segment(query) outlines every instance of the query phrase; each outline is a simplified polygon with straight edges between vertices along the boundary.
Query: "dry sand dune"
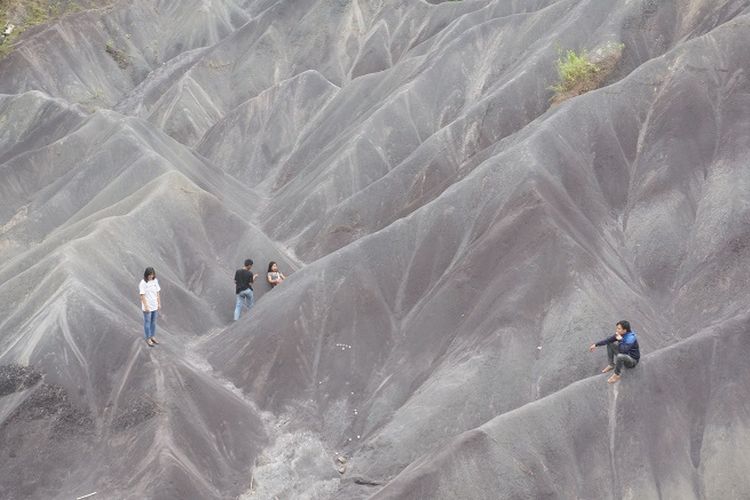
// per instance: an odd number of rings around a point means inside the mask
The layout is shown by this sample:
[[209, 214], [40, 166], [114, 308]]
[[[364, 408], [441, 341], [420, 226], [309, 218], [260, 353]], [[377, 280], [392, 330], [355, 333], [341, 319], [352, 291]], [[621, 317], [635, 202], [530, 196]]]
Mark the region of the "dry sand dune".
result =
[[[746, 333], [750, 245], [750, 0], [503, 0], [424, 1], [140, 0], [107, 2], [27, 31], [0, 67], [0, 498], [72, 498], [96, 492], [93, 498], [172, 499], [239, 498], [583, 498], [743, 499], [750, 497], [750, 407]], [[621, 44], [613, 70], [597, 90], [550, 106], [560, 49], [596, 51]], [[613, 387], [598, 373], [606, 357], [585, 351], [625, 317], [636, 326], [644, 358]], [[254, 309], [233, 323], [233, 271], [252, 256], [262, 279], [268, 260], [276, 260], [290, 278], [274, 290], [258, 282]], [[156, 348], [144, 344], [136, 285], [148, 265], [156, 267], [164, 296]]]

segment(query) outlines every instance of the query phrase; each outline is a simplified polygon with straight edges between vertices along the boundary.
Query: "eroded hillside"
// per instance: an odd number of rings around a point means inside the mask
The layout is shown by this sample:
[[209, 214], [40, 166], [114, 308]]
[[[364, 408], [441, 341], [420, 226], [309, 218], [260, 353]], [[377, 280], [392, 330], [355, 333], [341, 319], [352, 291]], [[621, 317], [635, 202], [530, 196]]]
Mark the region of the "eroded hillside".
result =
[[[421, 1], [140, 0], [84, 4], [20, 34], [0, 64], [0, 479], [0, 498], [43, 498], [215, 498], [746, 498], [749, 494], [750, 372], [745, 361], [750, 245], [750, 57], [750, 1], [740, 0], [470, 0], [429, 3]], [[603, 47], [620, 47], [599, 88], [551, 106], [561, 50], [595, 53]], [[599, 373], [605, 354], [585, 351], [625, 317], [635, 325], [645, 357], [613, 387]], [[274, 290], [258, 283], [252, 312], [233, 323], [234, 272], [250, 256], [262, 278], [268, 261], [275, 260], [290, 277]], [[137, 286], [146, 266], [155, 266], [164, 295], [157, 348], [144, 344]]]

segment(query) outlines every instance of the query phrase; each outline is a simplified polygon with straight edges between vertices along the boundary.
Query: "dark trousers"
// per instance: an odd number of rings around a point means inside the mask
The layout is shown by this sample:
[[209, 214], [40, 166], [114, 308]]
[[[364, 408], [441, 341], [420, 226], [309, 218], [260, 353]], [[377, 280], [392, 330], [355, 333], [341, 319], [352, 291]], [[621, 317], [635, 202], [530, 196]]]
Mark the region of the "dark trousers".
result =
[[607, 352], [609, 363], [610, 365], [615, 367], [614, 373], [620, 375], [623, 367], [630, 368], [634, 368], [639, 361], [626, 354], [619, 353], [618, 350], [619, 343], [614, 342], [607, 345]]

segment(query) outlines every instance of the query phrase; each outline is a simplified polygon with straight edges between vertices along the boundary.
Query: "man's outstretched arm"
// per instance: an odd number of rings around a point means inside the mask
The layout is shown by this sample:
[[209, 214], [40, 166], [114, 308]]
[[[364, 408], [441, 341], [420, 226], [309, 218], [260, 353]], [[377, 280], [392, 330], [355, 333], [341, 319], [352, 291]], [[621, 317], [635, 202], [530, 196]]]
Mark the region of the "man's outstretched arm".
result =
[[611, 335], [613, 336], [608, 337], [593, 344], [589, 347], [589, 351], [593, 352], [596, 348], [597, 347], [606, 345], [611, 343], [617, 341], [617, 336], [615, 335]]

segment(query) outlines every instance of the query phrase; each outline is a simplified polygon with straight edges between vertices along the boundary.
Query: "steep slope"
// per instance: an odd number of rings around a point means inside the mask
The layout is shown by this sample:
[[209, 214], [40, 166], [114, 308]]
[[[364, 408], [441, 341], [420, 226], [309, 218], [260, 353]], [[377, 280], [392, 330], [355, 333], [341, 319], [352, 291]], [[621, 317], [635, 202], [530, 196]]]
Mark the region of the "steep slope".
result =
[[[579, 353], [611, 326], [593, 317], [616, 318], [626, 309], [642, 328], [643, 343], [654, 350], [724, 318], [731, 318], [743, 308], [735, 302], [747, 279], [743, 241], [747, 241], [747, 187], [743, 180], [744, 165], [735, 152], [748, 146], [735, 103], [747, 92], [746, 65], [741, 49], [748, 41], [735, 35], [739, 20], [641, 68], [616, 86], [582, 98], [555, 111], [430, 204], [397, 223], [309, 266], [295, 281], [299, 299], [282, 295], [259, 306], [286, 311], [259, 313], [252, 342], [229, 335], [211, 359], [259, 401], [281, 412], [298, 401], [316, 400], [322, 431], [356, 452], [354, 470], [380, 482], [460, 429], [469, 429], [592, 373], [592, 364]], [[718, 52], [735, 74], [715, 73], [721, 82], [704, 99], [694, 90], [689, 100], [670, 97], [701, 84]], [[699, 296], [712, 297], [710, 310], [695, 308]], [[701, 121], [702, 127], [683, 128], [685, 120]], [[669, 151], [662, 162], [653, 161], [659, 151]], [[347, 442], [359, 434], [365, 445]], [[654, 187], [656, 178], [668, 191]]]
[[638, 370], [628, 374], [628, 383], [609, 388], [598, 379], [587, 379], [516, 411], [503, 415], [459, 436], [438, 453], [414, 463], [372, 498], [482, 498], [505, 497], [560, 498], [573, 496], [580, 498], [744, 498], [750, 489], [744, 470], [750, 465], [742, 451], [748, 444], [747, 416], [750, 412], [744, 388], [750, 379], [750, 371], [740, 359], [746, 338], [747, 315], [731, 321], [723, 322], [692, 338], [647, 357]]
[[[513, 498], [522, 495], [556, 498], [741, 498], [750, 493], [743, 474], [749, 459], [741, 446], [750, 418], [741, 389], [749, 380], [740, 355], [747, 299], [750, 186], [748, 182], [750, 1], [470, 0], [455, 2], [138, 1], [67, 16], [22, 38], [0, 68], [0, 366], [0, 439], [9, 445], [0, 470], [0, 497], [70, 498], [96, 491], [105, 498]], [[558, 49], [594, 50], [610, 42], [623, 43], [622, 57], [604, 88], [550, 108]], [[597, 376], [604, 357], [583, 352], [625, 316], [637, 327], [646, 358], [613, 389]], [[233, 324], [233, 270], [249, 255], [261, 276], [272, 259], [292, 276], [271, 292], [258, 282], [255, 309]], [[157, 348], [144, 344], [135, 287], [146, 265], [155, 266], [164, 292]]]

